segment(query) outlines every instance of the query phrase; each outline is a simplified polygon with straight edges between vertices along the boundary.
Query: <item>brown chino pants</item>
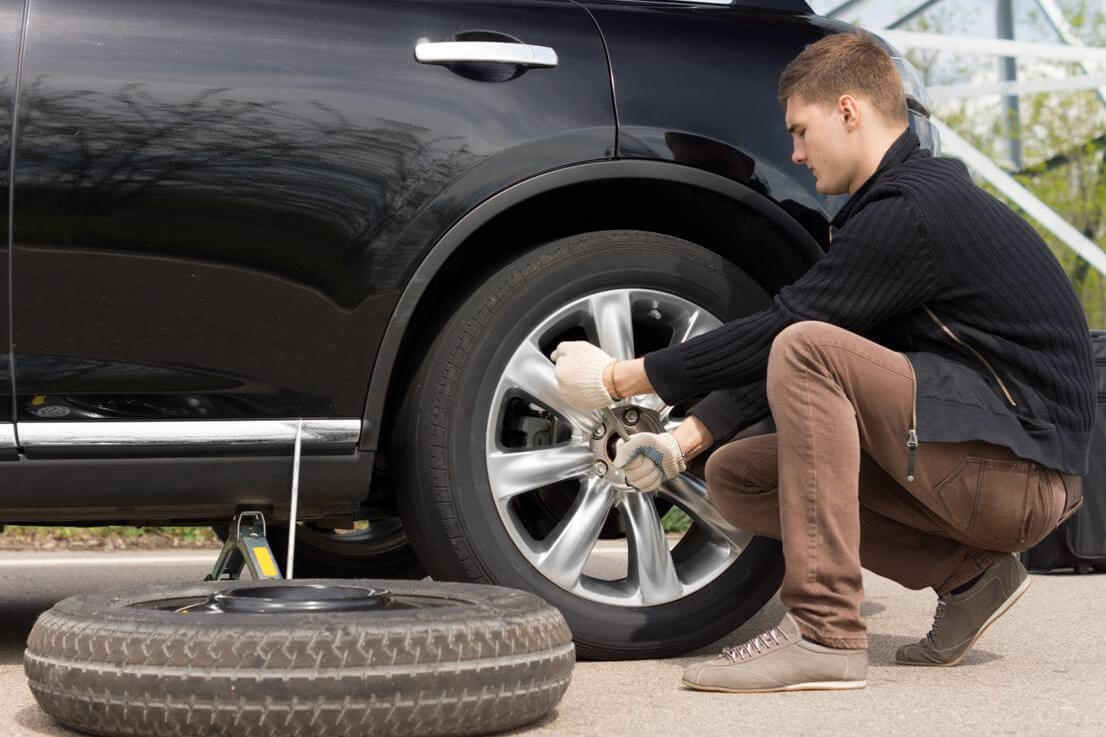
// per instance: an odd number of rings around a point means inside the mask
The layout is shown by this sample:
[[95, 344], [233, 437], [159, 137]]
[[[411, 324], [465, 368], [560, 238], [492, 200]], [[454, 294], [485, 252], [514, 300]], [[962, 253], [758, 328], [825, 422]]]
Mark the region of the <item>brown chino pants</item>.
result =
[[780, 595], [805, 635], [834, 647], [867, 648], [867, 628], [859, 612], [863, 597], [861, 566], [914, 590], [932, 586], [940, 595], [971, 579], [1004, 554], [1029, 548], [1056, 526], [1066, 508], [1065, 479], [1056, 471], [1018, 457], [1005, 447], [982, 442], [947, 443], [923, 442], [917, 447], [913, 482], [906, 479], [908, 429], [911, 425], [914, 387], [913, 370], [906, 356], [829, 323], [805, 320], [780, 331], [772, 346], [767, 369], [767, 394], [777, 432], [747, 437], [722, 445], [707, 458], [706, 475], [709, 499], [737, 528], [782, 540], [786, 569]]

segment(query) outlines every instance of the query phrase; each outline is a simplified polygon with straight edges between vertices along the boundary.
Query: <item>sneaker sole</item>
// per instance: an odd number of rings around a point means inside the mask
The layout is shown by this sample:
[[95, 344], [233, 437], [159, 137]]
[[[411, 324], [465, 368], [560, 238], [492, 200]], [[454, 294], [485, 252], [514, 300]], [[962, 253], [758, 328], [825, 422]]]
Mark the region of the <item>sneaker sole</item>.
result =
[[896, 664], [905, 665], [948, 667], [958, 665], [974, 647], [976, 642], [993, 622], [1012, 607], [1031, 585], [1032, 579], [1028, 574], [1025, 579], [1014, 592], [984, 623], [970, 642], [965, 650], [955, 659], [946, 663], [941, 663], [914, 661], [903, 661], [896, 659]]
[[812, 682], [760, 689], [734, 689], [718, 686], [709, 686], [693, 683], [682, 679], [683, 685], [695, 690], [715, 692], [734, 693], [763, 693], [789, 691], [814, 690], [843, 690], [860, 689], [866, 687], [866, 681], [846, 681]]

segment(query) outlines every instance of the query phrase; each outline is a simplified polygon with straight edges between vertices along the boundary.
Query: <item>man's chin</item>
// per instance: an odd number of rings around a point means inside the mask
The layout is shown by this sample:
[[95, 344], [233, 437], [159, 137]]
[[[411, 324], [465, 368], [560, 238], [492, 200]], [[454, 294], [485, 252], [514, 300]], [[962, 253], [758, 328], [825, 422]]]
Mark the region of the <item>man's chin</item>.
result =
[[847, 192], [847, 188], [844, 188], [828, 184], [824, 184], [822, 180], [816, 180], [815, 188], [818, 193], [826, 195], [835, 195], [842, 194]]

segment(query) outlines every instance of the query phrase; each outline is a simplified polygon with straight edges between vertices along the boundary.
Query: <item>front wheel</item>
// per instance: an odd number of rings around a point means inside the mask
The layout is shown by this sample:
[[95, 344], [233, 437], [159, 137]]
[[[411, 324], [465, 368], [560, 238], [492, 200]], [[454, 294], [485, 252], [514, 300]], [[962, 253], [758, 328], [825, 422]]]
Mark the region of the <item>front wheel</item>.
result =
[[[580, 657], [605, 658], [661, 657], [687, 651], [725, 635], [759, 610], [778, 588], [783, 566], [778, 543], [735, 530], [708, 502], [702, 470], [706, 457], [652, 494], [632, 489], [613, 463], [616, 430], [603, 424], [600, 413], [574, 411], [560, 396], [549, 355], [560, 340], [587, 339], [623, 360], [709, 332], [724, 320], [762, 309], [769, 296], [744, 273], [712, 252], [676, 237], [633, 231], [606, 231], [563, 238], [523, 255], [491, 277], [471, 295], [445, 325], [412, 381], [393, 435], [400, 511], [414, 547], [434, 578], [501, 584], [534, 592], [558, 608], [570, 624]], [[632, 431], [662, 432], [677, 426], [687, 407], [665, 405], [655, 394], [622, 399], [611, 408]], [[660, 519], [682, 514], [688, 527], [682, 534], [666, 534]]]

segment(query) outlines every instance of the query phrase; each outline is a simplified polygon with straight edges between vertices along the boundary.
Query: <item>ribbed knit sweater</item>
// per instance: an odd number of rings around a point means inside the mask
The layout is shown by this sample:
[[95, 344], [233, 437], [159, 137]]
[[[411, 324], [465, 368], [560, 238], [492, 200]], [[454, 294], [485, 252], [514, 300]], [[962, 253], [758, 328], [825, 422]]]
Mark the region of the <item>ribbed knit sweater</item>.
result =
[[[1007, 446], [1020, 456], [1069, 473], [1085, 473], [1095, 406], [1094, 371], [1087, 321], [1069, 278], [1037, 232], [1017, 214], [973, 182], [962, 162], [921, 150], [917, 136], [908, 128], [887, 150], [878, 167], [832, 219], [830, 249], [806, 274], [774, 295], [771, 306], [760, 312], [730, 320], [711, 332], [644, 356], [645, 372], [659, 396], [670, 405], [709, 391], [692, 409], [720, 443], [770, 413], [765, 387], [767, 361], [774, 337], [789, 324], [804, 320], [827, 321], [904, 353], [914, 366], [917, 382], [917, 433], [920, 441], [956, 442], [982, 440]], [[946, 334], [938, 320], [980, 355], [962, 347]]]

